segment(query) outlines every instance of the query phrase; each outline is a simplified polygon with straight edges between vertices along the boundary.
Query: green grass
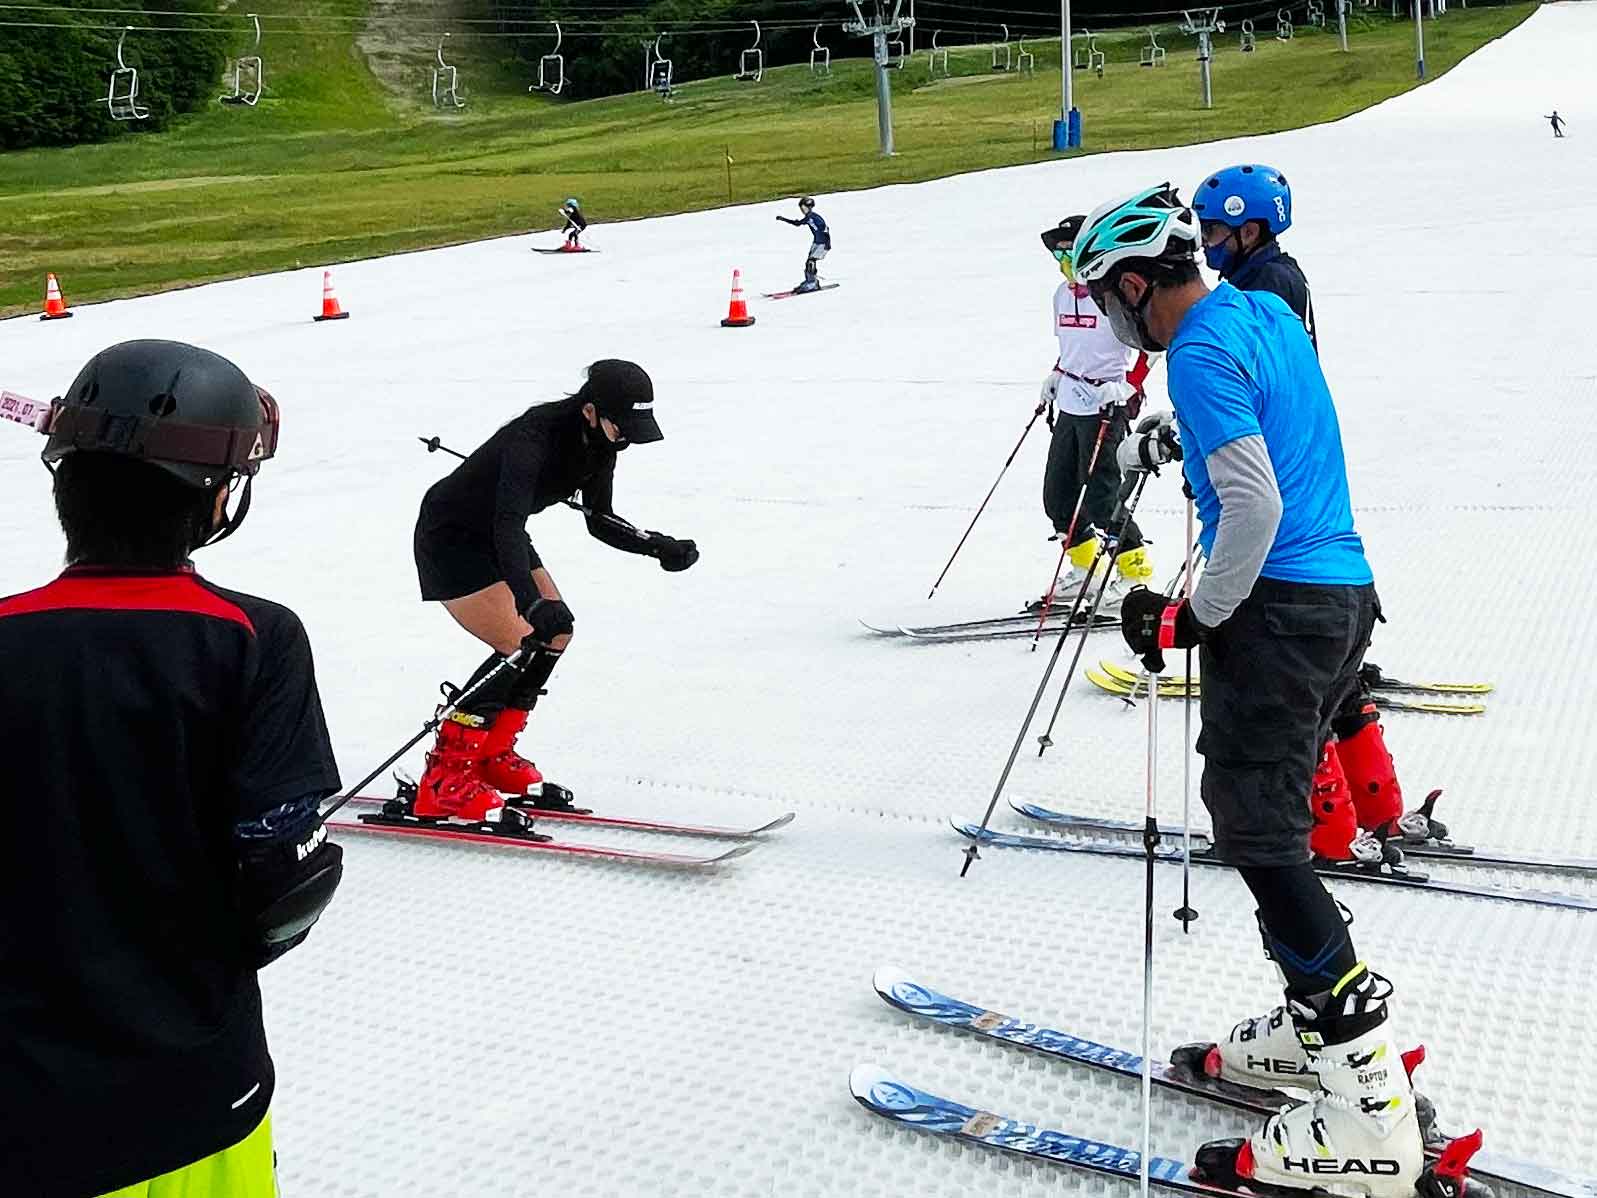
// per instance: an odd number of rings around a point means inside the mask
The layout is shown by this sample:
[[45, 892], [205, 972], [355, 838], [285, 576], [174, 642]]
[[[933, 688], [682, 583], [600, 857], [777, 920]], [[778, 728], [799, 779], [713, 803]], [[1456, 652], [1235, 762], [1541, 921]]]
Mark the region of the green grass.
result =
[[[0, 154], [0, 315], [37, 308], [46, 271], [57, 272], [71, 301], [123, 296], [301, 265], [323, 264], [549, 226], [561, 198], [577, 194], [597, 221], [705, 208], [728, 202], [724, 147], [734, 156], [733, 198], [742, 201], [925, 179], [1053, 157], [1047, 145], [1059, 102], [1058, 45], [1037, 44], [1036, 76], [987, 78], [987, 48], [954, 49], [955, 82], [928, 87], [925, 55], [892, 76], [897, 157], [878, 157], [873, 76], [867, 60], [836, 60], [831, 79], [814, 79], [805, 66], [771, 70], [760, 85], [714, 79], [686, 84], [670, 105], [643, 94], [570, 104], [525, 95], [502, 69], [461, 70], [471, 104], [446, 117], [393, 101], [355, 53], [350, 36], [321, 34], [265, 41], [268, 93], [256, 110], [214, 107], [159, 135], [129, 136], [103, 145]], [[1234, 32], [1221, 37], [1213, 68], [1215, 107], [1201, 109], [1191, 41], [1168, 36], [1169, 66], [1154, 71], [1134, 65], [1141, 35], [1100, 39], [1111, 60], [1103, 79], [1077, 72], [1075, 98], [1084, 115], [1087, 152], [1162, 147], [1297, 127], [1342, 117], [1413, 87], [1413, 26], [1380, 18], [1354, 23], [1346, 56], [1333, 36], [1308, 30], [1285, 45], [1261, 34], [1256, 54], [1240, 55]], [[1427, 64], [1433, 78], [1531, 14], [1533, 3], [1453, 11], [1427, 27]], [[320, 11], [359, 15], [364, 0], [324, 0]]]

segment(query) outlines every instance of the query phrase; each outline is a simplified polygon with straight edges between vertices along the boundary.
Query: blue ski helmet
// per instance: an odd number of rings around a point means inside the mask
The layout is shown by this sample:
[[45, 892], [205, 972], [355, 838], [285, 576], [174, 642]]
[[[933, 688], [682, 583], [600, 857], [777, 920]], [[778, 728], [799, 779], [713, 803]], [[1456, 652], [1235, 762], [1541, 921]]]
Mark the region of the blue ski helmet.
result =
[[580, 206], [579, 201], [575, 198], [567, 198], [564, 203], [563, 207], [568, 210], [577, 210]]
[[1219, 222], [1235, 229], [1252, 220], [1264, 221], [1272, 235], [1278, 236], [1291, 226], [1292, 198], [1287, 180], [1279, 170], [1264, 164], [1246, 164], [1226, 168], [1208, 177], [1195, 191], [1192, 207], [1201, 222]]

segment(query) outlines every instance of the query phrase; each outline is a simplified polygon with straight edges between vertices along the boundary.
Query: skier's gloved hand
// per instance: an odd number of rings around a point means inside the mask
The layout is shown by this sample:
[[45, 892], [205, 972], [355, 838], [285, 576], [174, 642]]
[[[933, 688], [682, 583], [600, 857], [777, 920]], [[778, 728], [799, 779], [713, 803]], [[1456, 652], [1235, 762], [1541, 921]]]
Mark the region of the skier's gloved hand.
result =
[[1179, 433], [1172, 414], [1168, 412], [1159, 412], [1144, 418], [1117, 449], [1117, 461], [1123, 473], [1138, 471], [1158, 472], [1158, 467], [1171, 461], [1183, 461]]
[[1043, 404], [1048, 406], [1050, 413], [1057, 398], [1058, 391], [1063, 375], [1057, 368], [1050, 371], [1040, 389], [1040, 398]]
[[1121, 601], [1122, 635], [1127, 644], [1149, 670], [1157, 674], [1165, 668], [1162, 650], [1188, 648], [1197, 645], [1208, 630], [1197, 621], [1185, 600], [1178, 603], [1169, 603], [1164, 595], [1139, 585], [1131, 589]]
[[699, 552], [694, 541], [690, 539], [677, 539], [658, 532], [648, 533], [649, 553], [660, 561], [662, 568], [669, 572], [679, 572], [690, 568], [699, 558]]
[[522, 613], [523, 619], [532, 626], [532, 632], [523, 643], [532, 642], [534, 646], [546, 646], [559, 636], [570, 636], [574, 630], [574, 614], [562, 599], [539, 598]]
[[312, 795], [236, 825], [234, 835], [238, 855], [240, 907], [247, 922], [246, 948], [255, 969], [261, 969], [304, 941], [335, 891], [342, 877], [342, 850], [330, 840], [318, 814], [318, 800]]

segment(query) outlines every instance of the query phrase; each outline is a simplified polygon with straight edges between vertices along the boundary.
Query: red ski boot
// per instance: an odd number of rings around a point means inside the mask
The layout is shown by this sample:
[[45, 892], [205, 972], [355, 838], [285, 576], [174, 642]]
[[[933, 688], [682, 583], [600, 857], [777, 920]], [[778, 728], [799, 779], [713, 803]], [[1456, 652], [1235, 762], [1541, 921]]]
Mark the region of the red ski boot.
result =
[[1391, 824], [1394, 832], [1404, 813], [1402, 791], [1397, 779], [1393, 760], [1384, 742], [1383, 731], [1373, 702], [1366, 702], [1353, 729], [1339, 722], [1336, 751], [1343, 768], [1356, 810], [1358, 825], [1373, 832]]
[[412, 813], [421, 818], [451, 818], [472, 822], [497, 822], [505, 804], [505, 799], [479, 777], [478, 768], [489, 731], [466, 721], [477, 721], [481, 718], [457, 712], [439, 725], [435, 746], [426, 756], [427, 767], [418, 785]]
[[488, 726], [481, 750], [483, 755], [478, 768], [478, 775], [485, 784], [506, 795], [515, 796], [538, 795], [545, 781], [536, 766], [515, 752], [515, 741], [528, 722], [529, 711], [505, 706]]
[[1355, 800], [1352, 796], [1335, 743], [1326, 742], [1313, 780], [1310, 802], [1314, 822], [1310, 835], [1310, 847], [1316, 861], [1376, 866], [1384, 862], [1395, 867], [1401, 864], [1402, 856], [1395, 846], [1389, 846], [1370, 831], [1360, 827]]

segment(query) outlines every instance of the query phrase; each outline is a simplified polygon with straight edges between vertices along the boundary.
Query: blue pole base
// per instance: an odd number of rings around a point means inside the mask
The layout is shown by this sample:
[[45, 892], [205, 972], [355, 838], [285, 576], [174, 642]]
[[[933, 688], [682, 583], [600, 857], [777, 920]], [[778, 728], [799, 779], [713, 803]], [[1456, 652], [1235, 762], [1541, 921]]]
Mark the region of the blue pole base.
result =
[[1082, 143], [1081, 114], [1079, 109], [1071, 109], [1067, 119], [1055, 120], [1053, 124], [1053, 132], [1052, 149], [1058, 151], [1080, 148]]

